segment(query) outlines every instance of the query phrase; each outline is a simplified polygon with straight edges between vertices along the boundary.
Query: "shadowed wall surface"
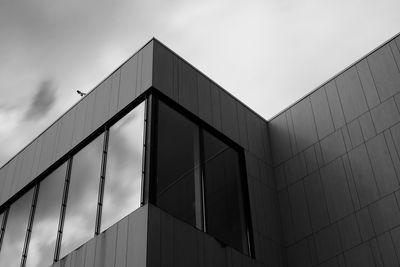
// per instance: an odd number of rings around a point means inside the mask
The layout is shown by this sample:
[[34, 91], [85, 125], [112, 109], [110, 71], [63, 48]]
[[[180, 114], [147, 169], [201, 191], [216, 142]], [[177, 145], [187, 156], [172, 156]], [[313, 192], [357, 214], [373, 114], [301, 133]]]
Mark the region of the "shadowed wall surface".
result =
[[400, 258], [400, 132], [400, 36], [392, 39], [278, 115], [269, 122], [270, 137], [276, 184], [279, 198], [284, 247], [288, 266], [359, 266], [399, 266]]

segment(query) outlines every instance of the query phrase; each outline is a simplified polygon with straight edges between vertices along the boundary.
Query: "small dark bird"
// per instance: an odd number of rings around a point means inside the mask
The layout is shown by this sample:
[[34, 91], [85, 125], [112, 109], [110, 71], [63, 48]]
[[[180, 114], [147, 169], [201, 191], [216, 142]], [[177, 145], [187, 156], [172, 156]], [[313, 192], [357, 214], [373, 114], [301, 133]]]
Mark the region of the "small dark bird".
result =
[[82, 96], [85, 96], [87, 93], [82, 92], [79, 90], [77, 90], [77, 93]]

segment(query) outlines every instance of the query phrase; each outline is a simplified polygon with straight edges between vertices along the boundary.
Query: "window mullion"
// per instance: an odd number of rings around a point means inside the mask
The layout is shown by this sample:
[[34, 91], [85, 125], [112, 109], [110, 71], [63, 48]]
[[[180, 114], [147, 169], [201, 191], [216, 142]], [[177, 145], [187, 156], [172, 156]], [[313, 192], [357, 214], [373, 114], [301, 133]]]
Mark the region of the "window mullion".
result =
[[203, 131], [199, 126], [199, 138], [200, 166], [199, 168], [200, 172], [200, 179], [201, 201], [203, 226], [202, 230], [205, 232], [207, 231], [206, 216], [206, 212], [205, 193], [205, 179], [204, 175], [205, 173], [205, 169], [204, 171], [205, 166], [204, 161], [205, 163], [204, 152], [203, 132]]
[[106, 174], [107, 156], [108, 147], [109, 133], [109, 129], [106, 129], [104, 133], [103, 149], [102, 156], [101, 170], [100, 177], [98, 195], [98, 199], [96, 216], [95, 225], [95, 235], [97, 235], [100, 233], [101, 229], [102, 209], [104, 194], [105, 178]]
[[41, 184], [37, 184], [35, 187], [35, 190], [33, 196], [30, 212], [25, 239], [22, 256], [21, 263], [20, 267], [24, 267], [26, 262], [27, 252], [28, 254], [29, 243], [31, 235], [32, 228], [37, 202], [40, 185]]
[[67, 204], [69, 187], [70, 181], [71, 170], [73, 162], [73, 158], [71, 157], [68, 162], [65, 180], [63, 194], [61, 208], [60, 213], [58, 230], [55, 249], [54, 256], [54, 262], [58, 261], [59, 259], [60, 252], [61, 248], [62, 235]]
[[0, 222], [1, 223], [0, 228], [0, 251], [1, 253], [2, 241], [3, 243], [4, 233], [6, 228], [6, 224], [8, 216], [8, 215], [10, 208], [8, 207], [4, 212], [2, 222]]

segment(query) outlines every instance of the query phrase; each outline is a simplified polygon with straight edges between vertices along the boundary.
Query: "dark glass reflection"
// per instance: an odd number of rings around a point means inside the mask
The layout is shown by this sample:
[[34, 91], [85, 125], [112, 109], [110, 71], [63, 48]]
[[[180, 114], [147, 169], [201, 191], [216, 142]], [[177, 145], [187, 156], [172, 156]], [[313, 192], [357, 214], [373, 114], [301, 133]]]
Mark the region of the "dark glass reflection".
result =
[[161, 192], [166, 187], [192, 169], [197, 165], [199, 160], [198, 157], [198, 129], [197, 125], [163, 103], [159, 101], [157, 150], [160, 152], [157, 155], [157, 192]]
[[73, 158], [70, 181], [68, 198], [63, 231], [62, 238], [60, 258], [64, 256], [81, 245], [94, 236], [95, 228], [95, 221], [97, 208], [98, 192], [100, 177], [100, 173], [103, 144], [103, 135], [102, 134], [76, 154]]
[[197, 183], [196, 182], [200, 175], [199, 169], [194, 167], [199, 165], [199, 145], [198, 126], [180, 114], [163, 103], [159, 101], [158, 120], [157, 145], [157, 205], [164, 210], [193, 225], [200, 227], [201, 218], [198, 211], [201, 200], [195, 196]]
[[0, 266], [5, 266], [9, 267], [20, 266], [26, 233], [30, 211], [32, 203], [33, 189], [25, 194], [19, 199], [11, 205], [9, 213], [1, 251], [0, 254]]
[[31, 267], [50, 266], [53, 262], [54, 252], [58, 228], [60, 211], [64, 185], [66, 175], [67, 163], [65, 163], [54, 171], [40, 183], [40, 187], [33, 224], [31, 237], [29, 245], [28, 256], [26, 262], [26, 267]]
[[205, 154], [209, 158], [205, 163], [205, 192], [207, 232], [214, 236], [225, 243], [243, 252], [248, 253], [247, 248], [247, 232], [244, 217], [243, 205], [240, 178], [240, 165], [238, 152], [230, 148], [221, 141], [205, 131], [204, 132], [204, 148]]
[[141, 189], [142, 167], [143, 136], [144, 118], [144, 103], [142, 103], [116, 123], [110, 128], [107, 158], [107, 164], [104, 193], [102, 216], [101, 229], [103, 231], [136, 209], [140, 207]]
[[194, 171], [190, 171], [188, 174], [183, 177], [167, 188], [158, 195], [157, 202], [157, 206], [180, 219], [189, 223], [196, 226], [196, 213], [195, 192], [194, 175]]

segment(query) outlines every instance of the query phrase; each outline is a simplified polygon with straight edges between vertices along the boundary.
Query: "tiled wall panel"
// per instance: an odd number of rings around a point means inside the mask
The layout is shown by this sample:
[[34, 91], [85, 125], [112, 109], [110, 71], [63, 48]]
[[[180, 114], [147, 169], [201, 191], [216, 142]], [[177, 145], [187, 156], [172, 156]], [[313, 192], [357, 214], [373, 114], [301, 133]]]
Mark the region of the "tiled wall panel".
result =
[[[274, 118], [268, 123], [271, 134], [271, 140], [275, 179], [278, 191], [284, 242], [288, 266], [398, 266], [400, 242], [400, 157], [400, 78], [398, 46], [399, 36], [364, 58]], [[312, 113], [308, 112], [307, 103], [311, 101]], [[303, 200], [301, 186], [303, 184], [306, 201]], [[313, 244], [315, 244], [316, 260], [313, 260]], [[313, 132], [314, 120], [318, 138]], [[305, 227], [309, 222], [311, 228]], [[309, 231], [301, 232], [304, 228]]]
[[393, 56], [390, 46], [387, 44], [382, 47], [373, 53], [369, 56], [367, 58], [378, 92], [381, 101], [383, 101], [394, 95], [400, 91], [400, 73], [397, 65]]

